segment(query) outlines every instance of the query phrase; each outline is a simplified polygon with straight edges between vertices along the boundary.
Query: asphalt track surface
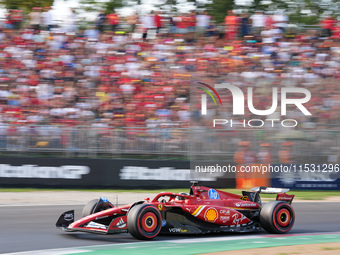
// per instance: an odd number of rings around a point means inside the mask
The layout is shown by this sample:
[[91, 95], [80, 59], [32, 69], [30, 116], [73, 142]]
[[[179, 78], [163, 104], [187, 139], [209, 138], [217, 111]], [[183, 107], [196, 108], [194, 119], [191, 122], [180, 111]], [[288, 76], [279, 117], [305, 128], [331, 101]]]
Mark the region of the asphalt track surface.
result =
[[[76, 232], [72, 233], [67, 233], [55, 228], [55, 222], [61, 213], [70, 209], [75, 209], [75, 215], [77, 220], [80, 216], [83, 206], [79, 205], [74, 206], [66, 205], [49, 205], [47, 206], [10, 206], [0, 207], [0, 253], [4, 253], [47, 249], [77, 247], [82, 246], [129, 243], [134, 242], [143, 242], [133, 238], [130, 234], [108, 235], [97, 235], [93, 234]], [[340, 203], [328, 202], [295, 202], [293, 205], [296, 215], [296, 220], [293, 228], [289, 233], [296, 234], [330, 232], [340, 232]], [[180, 235], [157, 236], [154, 241], [162, 241], [187, 238], [196, 238], [202, 235], [192, 235], [188, 236]], [[209, 235], [210, 237], [221, 236], [221, 234]], [[224, 234], [224, 236], [235, 236], [235, 234]]]

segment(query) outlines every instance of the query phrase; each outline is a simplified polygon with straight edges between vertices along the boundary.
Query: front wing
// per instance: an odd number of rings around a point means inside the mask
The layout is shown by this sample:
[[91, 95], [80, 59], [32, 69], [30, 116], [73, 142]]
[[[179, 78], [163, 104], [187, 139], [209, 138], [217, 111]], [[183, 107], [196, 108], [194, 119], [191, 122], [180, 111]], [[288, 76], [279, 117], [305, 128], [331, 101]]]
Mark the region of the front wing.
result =
[[98, 212], [82, 218], [74, 222], [74, 210], [72, 210], [65, 212], [61, 215], [56, 223], [56, 227], [70, 232], [78, 231], [94, 233], [99, 234], [114, 234], [127, 232], [127, 218], [126, 213], [131, 206], [124, 206], [126, 207], [108, 209], [104, 211]]

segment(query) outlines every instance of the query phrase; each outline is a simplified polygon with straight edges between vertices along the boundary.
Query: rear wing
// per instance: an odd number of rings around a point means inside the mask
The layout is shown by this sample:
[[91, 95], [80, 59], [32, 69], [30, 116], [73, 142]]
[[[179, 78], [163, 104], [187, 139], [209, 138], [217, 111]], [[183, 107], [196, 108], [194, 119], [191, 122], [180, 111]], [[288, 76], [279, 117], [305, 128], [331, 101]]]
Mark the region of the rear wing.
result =
[[286, 188], [282, 188], [264, 187], [255, 187], [250, 190], [252, 192], [253, 192], [265, 194], [277, 194], [276, 200], [279, 201], [283, 201], [289, 203], [287, 204], [291, 204], [293, 200], [295, 195], [289, 195], [285, 193], [291, 189]]
[[259, 191], [260, 193], [267, 194], [274, 194], [285, 193], [289, 191], [291, 189], [284, 188], [286, 189], [282, 188], [265, 187], [255, 187], [250, 190], [250, 191], [257, 192]]

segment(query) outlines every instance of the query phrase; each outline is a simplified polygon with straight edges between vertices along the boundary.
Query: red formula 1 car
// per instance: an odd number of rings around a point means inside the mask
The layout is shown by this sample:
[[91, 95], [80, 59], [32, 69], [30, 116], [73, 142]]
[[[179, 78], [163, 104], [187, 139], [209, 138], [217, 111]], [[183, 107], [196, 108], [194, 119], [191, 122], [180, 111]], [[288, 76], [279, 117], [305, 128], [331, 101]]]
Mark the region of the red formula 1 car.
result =
[[[242, 196], [194, 184], [190, 187], [190, 193], [181, 193], [161, 192], [152, 200], [140, 201], [130, 205], [115, 207], [106, 198], [101, 198], [90, 201], [84, 208], [82, 214], [83, 218], [74, 222], [74, 210], [63, 213], [57, 221], [56, 226], [66, 231], [79, 231], [103, 234], [112, 234], [128, 232], [137, 239], [151, 239], [160, 234], [195, 234], [221, 232], [252, 232], [264, 229], [268, 232], [277, 234], [286, 233], [293, 227], [295, 216], [294, 211], [291, 205], [294, 195], [285, 194], [289, 189], [268, 188], [262, 187], [243, 192]], [[263, 205], [260, 198], [260, 193], [266, 193], [277, 194], [276, 201], [267, 202]]]

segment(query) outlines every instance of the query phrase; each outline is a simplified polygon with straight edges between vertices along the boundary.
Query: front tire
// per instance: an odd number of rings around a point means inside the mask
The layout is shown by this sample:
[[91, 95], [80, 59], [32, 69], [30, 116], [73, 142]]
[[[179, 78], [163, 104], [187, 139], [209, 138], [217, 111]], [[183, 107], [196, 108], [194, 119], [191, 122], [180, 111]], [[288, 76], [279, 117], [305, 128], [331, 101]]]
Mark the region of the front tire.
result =
[[157, 236], [161, 230], [162, 220], [161, 215], [159, 211], [155, 206], [148, 204], [139, 204], [132, 207], [128, 213], [127, 218], [127, 228], [129, 233], [134, 237], [138, 239], [145, 240], [149, 240]]
[[295, 220], [295, 214], [292, 206], [285, 202], [281, 201], [272, 201], [265, 204], [261, 210], [260, 215], [260, 223], [263, 228], [268, 232], [274, 234], [281, 234], [286, 233], [291, 230], [294, 224]]
[[108, 202], [101, 202], [101, 199], [94, 199], [90, 201], [84, 206], [82, 213], [82, 217], [85, 217], [94, 213], [108, 209], [114, 207]]

